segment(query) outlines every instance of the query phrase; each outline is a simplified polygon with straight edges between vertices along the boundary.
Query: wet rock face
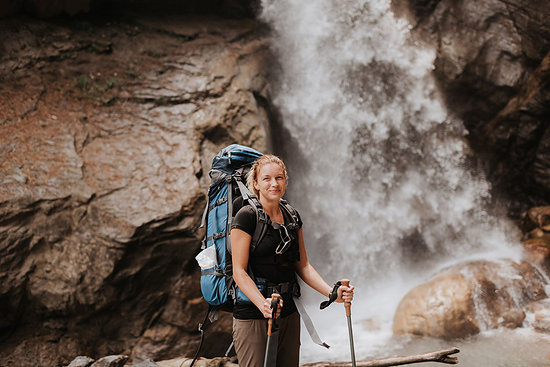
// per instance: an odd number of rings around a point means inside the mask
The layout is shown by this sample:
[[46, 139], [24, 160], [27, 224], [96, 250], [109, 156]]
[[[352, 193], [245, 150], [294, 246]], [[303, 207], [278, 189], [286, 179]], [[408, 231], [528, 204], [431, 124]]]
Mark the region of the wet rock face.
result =
[[550, 206], [544, 206], [542, 207], [534, 207], [523, 213], [520, 223], [520, 227], [523, 233], [522, 243], [524, 247], [526, 256], [532, 263], [536, 264], [550, 274]]
[[186, 355], [198, 345], [196, 327], [207, 307], [201, 302], [195, 256], [200, 246], [200, 220], [208, 184], [207, 172], [215, 152], [234, 141], [266, 151], [267, 111], [262, 107], [268, 96], [267, 77], [269, 50], [261, 28], [253, 21], [165, 16], [159, 19], [144, 16], [122, 21], [77, 20], [46, 22], [13, 19], [0, 21], [0, 101], [0, 183], [0, 335], [0, 364], [10, 366], [67, 363], [78, 355], [101, 356], [122, 353], [135, 356], [133, 348], [138, 344], [141, 357], [163, 358], [175, 352]]
[[479, 331], [501, 327], [515, 328], [521, 326], [525, 318], [525, 309], [533, 302], [546, 298], [544, 277], [534, 267], [525, 262], [518, 264], [508, 260], [497, 262], [479, 261], [456, 266], [449, 269], [434, 279], [411, 290], [400, 303], [395, 313], [393, 329], [395, 334], [408, 334], [446, 338], [459, 338], [477, 334]]
[[529, 305], [529, 310], [532, 314], [532, 320], [530, 320], [532, 325], [535, 330], [541, 333], [550, 333], [550, 300], [549, 298], [536, 302]]
[[509, 213], [516, 217], [529, 207], [550, 202], [550, 135], [547, 122], [550, 109], [550, 2], [544, 1], [514, 0], [510, 1], [494, 0], [477, 1], [473, 0], [441, 0], [437, 1], [409, 1], [406, 11], [401, 3], [394, 2], [396, 10], [401, 13], [408, 11], [415, 26], [414, 30], [422, 40], [430, 40], [437, 49], [435, 72], [450, 109], [464, 120], [472, 146], [486, 166], [486, 170], [497, 191], [503, 191], [514, 202]]

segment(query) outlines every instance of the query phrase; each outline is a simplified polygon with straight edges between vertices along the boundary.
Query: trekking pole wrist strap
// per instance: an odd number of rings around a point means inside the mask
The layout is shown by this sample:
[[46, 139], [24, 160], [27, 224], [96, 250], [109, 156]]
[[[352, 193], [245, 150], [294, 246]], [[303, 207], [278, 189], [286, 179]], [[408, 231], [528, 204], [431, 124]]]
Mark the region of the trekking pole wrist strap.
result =
[[329, 294], [329, 300], [325, 301], [323, 301], [320, 305], [320, 309], [323, 309], [327, 307], [337, 299], [338, 295], [337, 290], [338, 292], [338, 288], [342, 285], [340, 281], [338, 281], [334, 284], [333, 288]]

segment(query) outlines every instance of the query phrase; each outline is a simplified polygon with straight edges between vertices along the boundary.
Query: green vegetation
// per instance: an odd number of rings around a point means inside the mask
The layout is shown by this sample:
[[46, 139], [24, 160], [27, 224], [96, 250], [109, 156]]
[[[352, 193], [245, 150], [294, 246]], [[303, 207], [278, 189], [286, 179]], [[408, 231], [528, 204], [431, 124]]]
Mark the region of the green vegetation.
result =
[[89, 90], [91, 85], [91, 81], [89, 77], [86, 75], [82, 75], [78, 76], [76, 81], [76, 85], [79, 89], [83, 91], [87, 91]]
[[118, 78], [113, 76], [107, 79], [98, 78], [94, 78], [83, 74], [76, 77], [76, 89], [81, 92], [79, 96], [81, 98], [85, 98], [94, 100], [104, 105], [111, 105], [115, 103], [117, 98], [117, 94], [123, 82]]
[[119, 80], [117, 78], [113, 77], [106, 80], [102, 85], [101, 83], [98, 87], [98, 90], [101, 92], [105, 92], [113, 88], [117, 85], [119, 84]]

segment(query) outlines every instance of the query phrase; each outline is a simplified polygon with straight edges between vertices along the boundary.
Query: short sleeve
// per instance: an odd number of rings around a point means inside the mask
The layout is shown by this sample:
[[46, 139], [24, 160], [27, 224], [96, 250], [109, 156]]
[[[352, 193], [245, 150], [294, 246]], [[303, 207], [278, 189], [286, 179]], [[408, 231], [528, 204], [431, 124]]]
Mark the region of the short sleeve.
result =
[[231, 225], [231, 229], [236, 228], [242, 230], [251, 236], [253, 236], [255, 231], [256, 223], [256, 214], [254, 210], [250, 205], [246, 205], [239, 210], [235, 216]]

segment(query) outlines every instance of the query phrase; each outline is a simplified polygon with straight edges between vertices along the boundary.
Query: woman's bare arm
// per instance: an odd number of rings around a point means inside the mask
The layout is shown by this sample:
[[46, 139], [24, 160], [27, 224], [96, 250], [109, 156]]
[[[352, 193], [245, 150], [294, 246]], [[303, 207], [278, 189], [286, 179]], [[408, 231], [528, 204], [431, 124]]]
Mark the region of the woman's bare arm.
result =
[[[309, 262], [303, 237], [302, 228], [299, 231], [299, 241], [300, 259], [297, 264], [297, 273], [304, 282], [314, 289], [325, 296], [329, 297], [332, 287], [326, 283], [319, 273], [316, 270]], [[338, 290], [338, 297], [336, 302], [342, 302], [346, 301], [351, 302], [353, 298], [353, 294], [354, 286], [346, 287], [341, 285]]]
[[[237, 228], [233, 228], [231, 231], [231, 245], [232, 255], [233, 277], [237, 285], [241, 290], [253, 303], [262, 313], [267, 318], [271, 318], [271, 298], [266, 298], [261, 294], [252, 278], [248, 274], [247, 269], [248, 265], [251, 240], [251, 236], [247, 233]], [[279, 310], [283, 305], [281, 300], [279, 304]]]

